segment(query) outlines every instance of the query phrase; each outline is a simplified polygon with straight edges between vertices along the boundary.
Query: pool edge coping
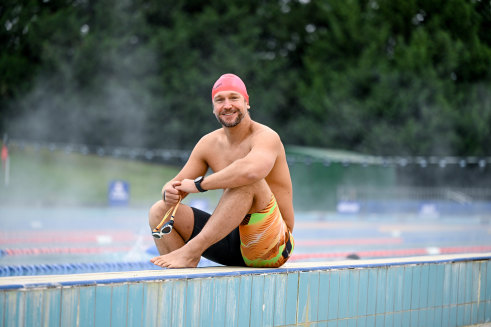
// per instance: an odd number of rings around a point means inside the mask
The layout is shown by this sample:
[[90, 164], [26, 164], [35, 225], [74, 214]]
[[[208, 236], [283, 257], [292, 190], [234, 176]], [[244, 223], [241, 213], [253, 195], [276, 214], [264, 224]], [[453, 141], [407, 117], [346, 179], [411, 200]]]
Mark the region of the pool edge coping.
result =
[[147, 282], [177, 279], [186, 279], [236, 276], [269, 274], [290, 273], [344, 269], [371, 268], [435, 263], [436, 264], [454, 262], [491, 260], [491, 252], [485, 253], [476, 253], [445, 255], [422, 256], [394, 258], [316, 262], [302, 262], [288, 263], [279, 268], [218, 267], [211, 267], [193, 268], [132, 271], [53, 275], [22, 276], [0, 277], [0, 291], [42, 288], [51, 288], [101, 285], [136, 282]]

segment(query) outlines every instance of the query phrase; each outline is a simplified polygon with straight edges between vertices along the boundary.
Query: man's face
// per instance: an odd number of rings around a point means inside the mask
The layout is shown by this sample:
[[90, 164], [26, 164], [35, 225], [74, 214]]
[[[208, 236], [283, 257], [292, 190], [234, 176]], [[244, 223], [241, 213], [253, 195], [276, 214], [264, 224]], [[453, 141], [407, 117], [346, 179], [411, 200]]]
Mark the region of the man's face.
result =
[[216, 94], [213, 99], [213, 105], [214, 109], [213, 111], [218, 121], [225, 127], [234, 127], [238, 125], [242, 120], [247, 112], [248, 106], [244, 98], [240, 93], [232, 91], [221, 91]]

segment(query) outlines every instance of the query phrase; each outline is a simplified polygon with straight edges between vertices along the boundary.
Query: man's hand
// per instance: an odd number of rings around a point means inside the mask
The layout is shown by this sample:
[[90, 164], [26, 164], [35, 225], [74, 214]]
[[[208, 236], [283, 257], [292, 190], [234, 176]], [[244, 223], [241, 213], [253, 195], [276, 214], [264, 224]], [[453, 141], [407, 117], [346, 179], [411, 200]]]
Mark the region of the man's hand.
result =
[[182, 183], [179, 181], [171, 181], [164, 185], [164, 186], [162, 190], [162, 198], [165, 203], [171, 206], [173, 206], [177, 204], [179, 200], [179, 196], [183, 197], [186, 195], [181, 192], [176, 188]]
[[177, 185], [175, 188], [179, 191], [187, 193], [199, 193], [199, 192], [195, 185], [194, 180], [190, 179], [185, 179], [180, 182], [180, 185]]

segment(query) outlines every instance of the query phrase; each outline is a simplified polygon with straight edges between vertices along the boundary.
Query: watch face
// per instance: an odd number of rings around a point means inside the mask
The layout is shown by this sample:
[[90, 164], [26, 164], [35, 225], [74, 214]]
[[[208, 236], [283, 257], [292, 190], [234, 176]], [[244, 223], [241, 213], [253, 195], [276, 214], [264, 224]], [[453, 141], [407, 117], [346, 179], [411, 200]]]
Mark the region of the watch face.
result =
[[203, 178], [203, 176], [201, 176], [197, 177], [194, 181], [196, 183], [202, 182], [201, 181]]

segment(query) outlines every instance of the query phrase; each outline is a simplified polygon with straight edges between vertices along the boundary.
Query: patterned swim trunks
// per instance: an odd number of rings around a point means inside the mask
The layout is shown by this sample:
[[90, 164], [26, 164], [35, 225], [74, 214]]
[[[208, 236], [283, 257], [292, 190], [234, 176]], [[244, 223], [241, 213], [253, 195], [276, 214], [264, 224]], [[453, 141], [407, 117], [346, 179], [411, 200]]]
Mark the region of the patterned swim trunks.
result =
[[282, 217], [275, 198], [272, 193], [271, 199], [266, 208], [259, 212], [246, 215], [239, 227], [239, 231], [241, 243], [240, 248], [244, 262], [247, 266], [254, 267], [280, 267], [288, 260], [294, 247], [294, 241], [292, 235]]

